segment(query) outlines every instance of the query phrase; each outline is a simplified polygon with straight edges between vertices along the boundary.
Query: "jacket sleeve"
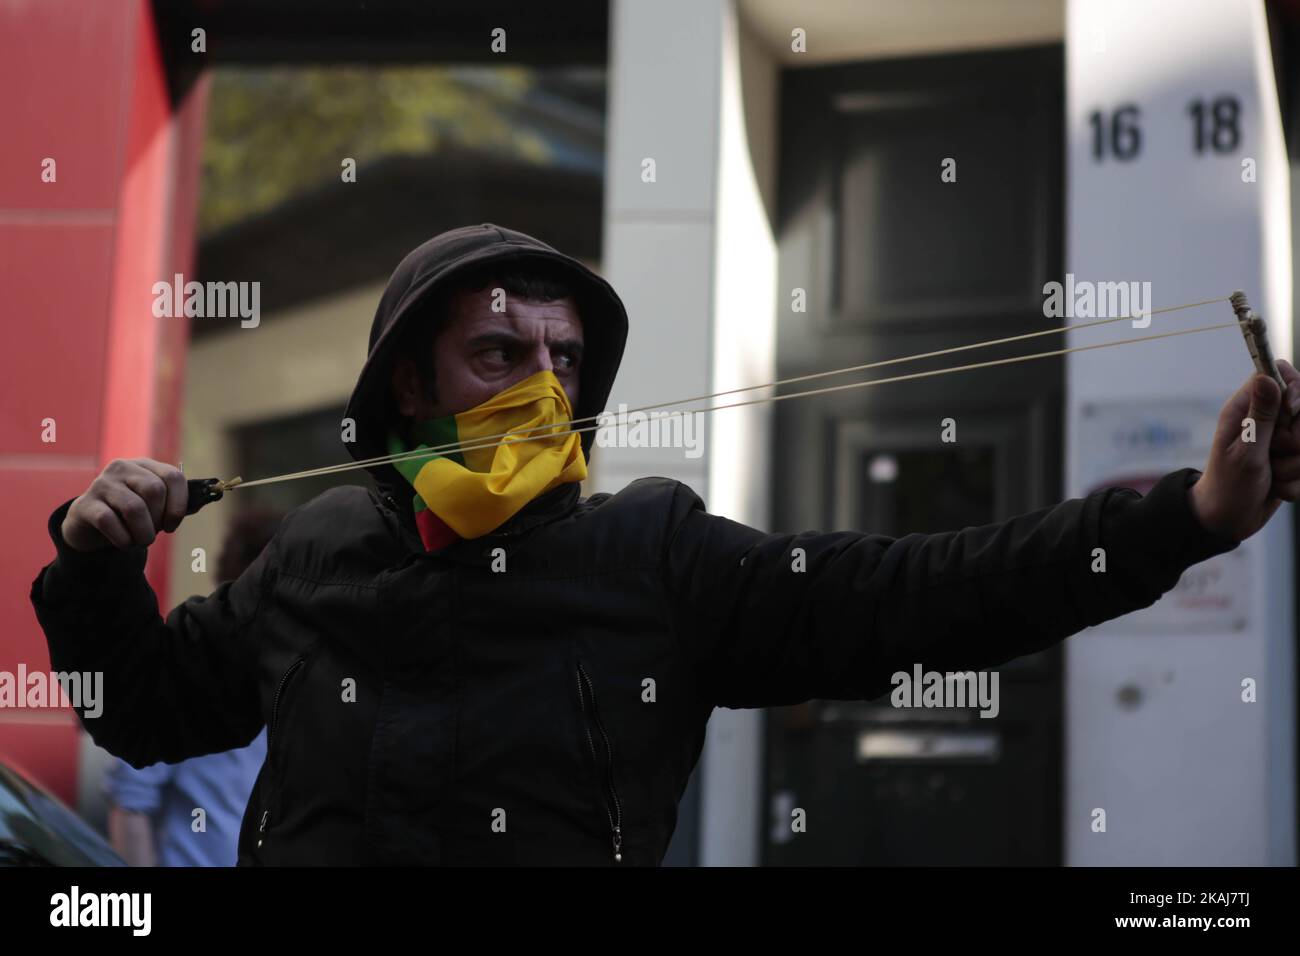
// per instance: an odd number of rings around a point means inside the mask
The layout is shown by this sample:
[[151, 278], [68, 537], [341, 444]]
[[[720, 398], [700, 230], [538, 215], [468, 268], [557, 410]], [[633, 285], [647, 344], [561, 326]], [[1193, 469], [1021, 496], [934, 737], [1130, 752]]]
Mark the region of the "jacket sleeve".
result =
[[791, 704], [813, 699], [871, 699], [889, 692], [893, 673], [913, 670], [960, 671], [985, 669], [1052, 645], [1085, 628], [1148, 606], [1175, 585], [1186, 567], [1237, 547], [1237, 542], [1205, 532], [1193, 514], [1186, 491], [1201, 472], [1184, 469], [1165, 475], [1145, 497], [1128, 488], [1110, 488], [1003, 522], [951, 532], [895, 538], [856, 532], [769, 534], [705, 512], [699, 498], [682, 485], [677, 494], [693, 499], [669, 536], [664, 566], [674, 626], [707, 694], [716, 707], [758, 707]]
[[31, 587], [31, 600], [47, 641], [53, 671], [101, 673], [99, 714], [88, 715], [85, 706], [76, 708], [82, 724], [96, 743], [137, 768], [245, 746], [256, 736], [263, 722], [256, 673], [259, 611], [268, 570], [274, 565], [274, 540], [237, 580], [221, 583], [209, 597], [191, 597], [161, 618], [156, 597], [145, 577], [146, 547], [78, 552], [63, 541], [60, 529], [72, 498], [52, 513], [47, 526], [57, 557], [40, 571]]

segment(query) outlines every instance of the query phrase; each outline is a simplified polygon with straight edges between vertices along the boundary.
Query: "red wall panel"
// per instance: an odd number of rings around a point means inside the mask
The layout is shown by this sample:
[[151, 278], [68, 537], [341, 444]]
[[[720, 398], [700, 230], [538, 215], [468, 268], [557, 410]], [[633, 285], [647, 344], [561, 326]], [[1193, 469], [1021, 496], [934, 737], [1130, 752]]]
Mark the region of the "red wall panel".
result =
[[[0, 151], [0, 288], [6, 293], [5, 348], [0, 351], [0, 376], [5, 392], [0, 428], [0, 517], [11, 536], [0, 562], [0, 670], [49, 669], [48, 654], [27, 597], [33, 577], [54, 555], [44, 529], [50, 511], [83, 489], [110, 458], [144, 456], [175, 462], [177, 415], [187, 333], [185, 321], [152, 316], [152, 284], [190, 267], [201, 94], [174, 115], [148, 0], [44, 0], [40, 3], [0, 3], [0, 88], [6, 89], [5, 148]], [[0, 760], [23, 765], [70, 804], [75, 802], [79, 735], [72, 712], [0, 709]], [[150, 549], [149, 580], [160, 595], [166, 595], [167, 535]], [[45, 155], [58, 160], [58, 183], [42, 184], [40, 162]], [[48, 415], [58, 422], [57, 444], [40, 442], [40, 421]]]
[[[57, 221], [0, 225], [0, 289], [4, 290], [8, 347], [0, 350], [0, 375], [5, 394], [0, 413], [0, 452], [7, 456], [31, 456], [28, 466], [44, 467], [54, 458], [91, 464], [99, 453], [114, 232], [113, 224], [79, 224]], [[56, 420], [56, 444], [42, 442], [41, 421], [48, 417]]]
[[[134, 0], [43, 0], [0, 4], [0, 77], [3, 81], [4, 148], [0, 150], [0, 210], [110, 210], [116, 203], [122, 158], [130, 47], [142, 6]], [[57, 160], [58, 183], [48, 184], [40, 180], [40, 164], [46, 156]]]

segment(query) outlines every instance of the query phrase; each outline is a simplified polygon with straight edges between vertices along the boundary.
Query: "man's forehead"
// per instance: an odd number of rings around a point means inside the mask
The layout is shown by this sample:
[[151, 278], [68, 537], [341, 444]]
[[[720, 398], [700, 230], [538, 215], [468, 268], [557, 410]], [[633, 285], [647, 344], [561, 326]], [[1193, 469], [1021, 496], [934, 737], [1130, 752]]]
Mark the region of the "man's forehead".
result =
[[548, 338], [558, 336], [581, 337], [582, 323], [575, 301], [571, 297], [547, 302], [533, 301], [505, 292], [501, 301], [502, 311], [493, 310], [493, 304], [498, 300], [494, 290], [500, 287], [489, 284], [485, 289], [460, 292], [452, 299], [450, 325], [464, 335], [477, 334], [487, 331], [534, 333], [540, 325]]

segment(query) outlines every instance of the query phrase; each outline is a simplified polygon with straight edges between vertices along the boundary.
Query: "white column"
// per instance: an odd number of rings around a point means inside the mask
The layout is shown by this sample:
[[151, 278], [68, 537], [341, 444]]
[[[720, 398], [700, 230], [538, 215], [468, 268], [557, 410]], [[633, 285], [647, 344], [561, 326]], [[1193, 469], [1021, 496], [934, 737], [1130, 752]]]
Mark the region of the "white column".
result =
[[[1291, 515], [1288, 506], [1236, 553], [1197, 566], [1155, 607], [1077, 636], [1067, 643], [1067, 862], [1078, 865], [1237, 865], [1294, 863], [1293, 589]], [[1077, 282], [1149, 282], [1154, 308], [1244, 291], [1268, 322], [1277, 355], [1291, 355], [1288, 165], [1281, 131], [1263, 2], [1069, 0], [1067, 27], [1069, 222], [1067, 268]], [[1068, 465], [1070, 494], [1203, 463], [1218, 407], [1252, 370], [1240, 334], [1230, 328], [1147, 345], [1073, 354], [1068, 361]], [[1228, 304], [1155, 316], [1146, 330], [1121, 323], [1073, 335], [1072, 346], [1232, 320]], [[1258, 702], [1243, 702], [1243, 680], [1256, 681]], [[1094, 830], [1097, 811], [1105, 811], [1105, 833]]]
[[[773, 379], [775, 246], [762, 199], [766, 184], [757, 183], [751, 163], [741, 89], [741, 38], [731, 0], [668, 0], [651, 4], [629, 0], [614, 0], [611, 7], [609, 133], [607, 147], [604, 266], [606, 275], [627, 304], [631, 324], [626, 355], [610, 404], [636, 407], [769, 381]], [[662, 474], [685, 482], [704, 498], [711, 512], [762, 527], [769, 514], [768, 409], [731, 409], [704, 418], [703, 456], [690, 458], [681, 450], [598, 447], [593, 460], [593, 489], [615, 491], [637, 477]], [[752, 865], [758, 861], [758, 815], [761, 811], [762, 713], [719, 709], [711, 719], [701, 766], [700, 859], [706, 865]], [[750, 46], [746, 81], [762, 102], [750, 104], [755, 116], [771, 118], [775, 110], [775, 66]], [[645, 182], [646, 160], [654, 160], [654, 182]], [[772, 123], [758, 123], [763, 137], [771, 137]]]

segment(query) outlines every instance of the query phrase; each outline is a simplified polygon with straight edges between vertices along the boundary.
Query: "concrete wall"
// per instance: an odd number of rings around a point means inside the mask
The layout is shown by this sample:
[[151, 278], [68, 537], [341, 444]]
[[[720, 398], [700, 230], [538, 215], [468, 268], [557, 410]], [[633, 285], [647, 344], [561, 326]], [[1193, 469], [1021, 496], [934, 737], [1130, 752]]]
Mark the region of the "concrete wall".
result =
[[[384, 284], [377, 283], [282, 313], [249, 329], [237, 328], [195, 341], [189, 355], [181, 456], [187, 476], [232, 478], [235, 456], [229, 438], [233, 427], [346, 403], [363, 364], [370, 326]], [[215, 586], [216, 560], [232, 510], [222, 505], [239, 503], [236, 489], [220, 504], [202, 510], [182, 523], [175, 536], [171, 602], [173, 606], [192, 594], [208, 594]], [[193, 548], [207, 551], [207, 572], [191, 572]], [[349, 461], [342, 442], [336, 461], [302, 463], [304, 468]], [[243, 475], [246, 480], [269, 476]]]

